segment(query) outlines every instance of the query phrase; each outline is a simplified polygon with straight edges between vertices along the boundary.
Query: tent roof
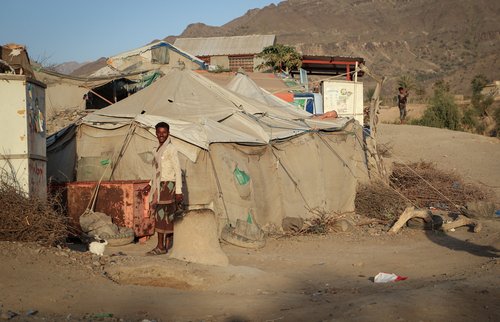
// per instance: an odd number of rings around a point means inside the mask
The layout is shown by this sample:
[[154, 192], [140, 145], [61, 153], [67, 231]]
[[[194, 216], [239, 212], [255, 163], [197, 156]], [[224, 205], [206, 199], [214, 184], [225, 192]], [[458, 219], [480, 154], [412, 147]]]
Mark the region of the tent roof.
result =
[[234, 129], [218, 122], [208, 119], [204, 119], [197, 123], [169, 118], [164, 116], [146, 115], [137, 115], [134, 119], [126, 118], [102, 116], [95, 114], [90, 114], [83, 119], [83, 123], [93, 127], [109, 130], [122, 127], [131, 123], [135, 122], [145, 127], [154, 128], [156, 124], [162, 121], [168, 123], [170, 127], [170, 133], [172, 136], [202, 148], [208, 150], [210, 143], [215, 142], [232, 143], [265, 144], [265, 140]]
[[[262, 88], [274, 94], [280, 92], [287, 92], [290, 90], [290, 86], [287, 85], [283, 79], [273, 73], [268, 73], [245, 71], [245, 75], [246, 75], [258, 85], [258, 87]], [[200, 74], [214, 82], [219, 85], [225, 87], [231, 82], [235, 75], [235, 72], [228, 72], [214, 73], [207, 70], [195, 70], [196, 73]]]
[[[174, 137], [204, 149], [208, 150], [210, 144], [215, 142], [224, 143], [239, 143], [261, 145], [268, 143], [268, 138], [262, 138], [254, 133], [245, 133], [225, 124], [208, 119], [201, 120], [198, 122], [183, 121], [162, 116], [146, 115], [137, 115], [134, 119], [102, 116], [95, 114], [90, 114], [82, 119], [81, 123], [90, 126], [101, 129], [110, 130], [125, 126], [134, 122], [146, 127], [153, 129], [158, 122], [167, 122], [170, 127], [170, 134]], [[263, 130], [259, 130], [264, 134]]]
[[133, 56], [139, 55], [146, 52], [159, 47], [166, 47], [178, 53], [194, 62], [199, 63], [200, 67], [204, 67], [204, 62], [198, 58], [189, 53], [184, 51], [173, 45], [167, 42], [163, 41], [156, 41], [158, 42], [151, 43], [147, 45], [128, 51], [109, 57], [110, 60], [118, 59], [122, 59]]
[[96, 71], [91, 76], [93, 77], [116, 76], [133, 72], [146, 71], [158, 68], [161, 64], [154, 63], [149, 60], [145, 60], [149, 52], [156, 48], [165, 47], [188, 59], [198, 65], [200, 69], [206, 69], [205, 62], [189, 53], [182, 50], [171, 44], [164, 41], [158, 41], [139, 48], [138, 48], [112, 56], [107, 59], [107, 65]]
[[117, 79], [124, 78], [131, 80], [141, 80], [146, 72], [144, 71], [140, 71], [128, 73], [124, 73], [112, 75], [108, 75], [100, 77], [82, 77], [62, 74], [51, 70], [45, 69], [42, 69], [35, 71], [36, 77], [49, 85], [54, 84], [67, 83], [86, 88], [94, 88], [105, 84]]
[[214, 92], [212, 89], [196, 79], [196, 74], [187, 70], [173, 69], [163, 77], [148, 87], [133, 95], [108, 107], [95, 112], [97, 114], [107, 116], [116, 116], [132, 118], [139, 114], [144, 114], [168, 117], [186, 121], [196, 121], [202, 119], [211, 119], [216, 121], [220, 121], [230, 116], [234, 113], [241, 110], [235, 104], [225, 97]]
[[291, 118], [300, 118], [311, 117], [311, 114], [279, 98], [260, 87], [248, 76], [242, 73], [237, 73], [229, 83], [226, 88], [248, 99], [251, 99], [268, 107], [273, 107], [273, 112], [286, 113]]
[[318, 130], [339, 130], [343, 128], [348, 120], [342, 118], [338, 119], [327, 119], [320, 121], [311, 119], [312, 114], [284, 101], [261, 88], [249, 77], [245, 74], [238, 72], [226, 87], [246, 100], [250, 100], [260, 111], [257, 116], [259, 121], [270, 135], [272, 139], [279, 139], [289, 137], [305, 131]]
[[230, 55], [257, 54], [261, 52], [265, 47], [274, 45], [276, 36], [274, 35], [249, 35], [245, 36], [221, 37], [195, 38], [177, 38], [173, 45], [199, 57], [202, 56]]
[[[172, 69], [163, 77], [148, 87], [125, 99], [91, 114], [82, 119], [84, 123], [92, 125], [107, 123], [113, 123], [120, 124], [129, 123], [133, 120], [148, 126], [153, 126], [157, 123], [146, 121], [151, 120], [157, 121], [164, 120], [172, 123], [172, 135], [203, 148], [207, 148], [211, 142], [234, 142], [256, 144], [264, 144], [274, 139], [283, 139], [311, 130], [309, 123], [309, 113], [286, 107], [270, 106], [232, 92], [189, 70]], [[348, 119], [334, 122], [316, 122], [312, 128], [319, 129], [338, 130], [342, 129]], [[196, 129], [185, 133], [187, 124], [189, 129]], [[193, 131], [198, 134], [187, 134]]]

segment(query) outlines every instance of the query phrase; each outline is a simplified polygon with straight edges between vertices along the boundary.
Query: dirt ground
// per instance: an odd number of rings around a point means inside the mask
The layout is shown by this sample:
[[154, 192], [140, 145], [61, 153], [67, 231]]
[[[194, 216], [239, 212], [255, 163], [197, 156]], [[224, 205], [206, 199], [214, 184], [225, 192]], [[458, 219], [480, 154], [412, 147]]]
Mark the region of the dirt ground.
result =
[[[262, 250], [250, 250], [228, 245], [222, 246], [229, 258], [230, 267], [203, 266], [170, 259], [166, 256], [145, 257], [144, 253], [154, 246], [154, 241], [120, 247], [108, 247], [104, 256], [98, 257], [77, 249], [77, 245], [72, 245], [71, 249], [45, 248], [32, 244], [0, 242], [0, 300], [4, 319], [9, 311], [19, 313], [11, 321], [141, 321], [145, 320], [168, 321], [500, 321], [500, 264], [498, 253], [500, 246], [500, 219], [492, 217], [480, 219], [485, 228], [479, 233], [470, 232], [464, 227], [448, 233], [407, 229], [395, 236], [388, 235], [384, 226], [363, 226], [344, 233], [270, 239]], [[434, 161], [439, 168], [456, 171], [466, 179], [490, 187], [499, 197], [500, 175], [500, 141], [470, 134], [414, 126], [383, 124], [379, 127], [380, 141], [391, 145], [392, 157], [386, 161]], [[404, 281], [377, 285], [372, 279], [380, 271], [409, 277]], [[28, 310], [37, 310], [37, 314], [27, 315]]]
[[434, 163], [439, 169], [458, 173], [467, 181], [481, 185], [495, 193], [495, 202], [500, 208], [500, 139], [462, 132], [443, 129], [407, 125], [379, 124], [379, 138], [378, 142], [386, 145], [392, 151], [391, 156], [385, 162], [389, 165], [393, 162], [407, 162], [429, 161]]
[[[396, 106], [381, 106], [379, 112], [378, 118], [380, 123], [393, 124], [399, 124], [399, 108]], [[427, 108], [427, 104], [407, 104], [407, 120], [416, 119], [420, 118], [424, 112]]]

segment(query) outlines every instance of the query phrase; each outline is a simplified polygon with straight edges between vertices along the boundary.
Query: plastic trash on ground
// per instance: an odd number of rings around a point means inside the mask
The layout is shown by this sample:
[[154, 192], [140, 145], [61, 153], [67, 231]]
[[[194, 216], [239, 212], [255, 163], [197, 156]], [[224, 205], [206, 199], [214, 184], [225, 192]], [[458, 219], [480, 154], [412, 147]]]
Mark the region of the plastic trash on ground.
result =
[[390, 273], [381, 273], [383, 272], [379, 273], [374, 277], [374, 282], [377, 283], [386, 283], [399, 281], [404, 280], [406, 280], [408, 277], [399, 276], [393, 273], [389, 274]]

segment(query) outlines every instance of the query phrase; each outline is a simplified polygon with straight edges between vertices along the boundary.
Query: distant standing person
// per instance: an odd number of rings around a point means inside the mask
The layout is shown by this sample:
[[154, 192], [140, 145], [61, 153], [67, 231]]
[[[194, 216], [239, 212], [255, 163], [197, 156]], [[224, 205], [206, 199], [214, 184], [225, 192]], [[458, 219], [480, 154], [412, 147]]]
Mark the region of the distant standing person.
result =
[[406, 107], [408, 95], [409, 95], [408, 91], [403, 88], [404, 87], [399, 87], [398, 100], [398, 105], [400, 113], [400, 123], [403, 124], [405, 123], [406, 115], [407, 115], [407, 111]]
[[166, 254], [171, 244], [173, 232], [173, 223], [170, 217], [174, 214], [179, 203], [181, 203], [183, 198], [182, 191], [182, 177], [179, 159], [177, 150], [173, 145], [169, 136], [169, 125], [164, 122], [160, 122], [155, 127], [159, 146], [153, 150], [154, 157], [152, 163], [152, 179], [148, 185], [142, 190], [145, 194], [149, 193], [150, 208], [152, 209], [155, 217], [155, 231], [157, 232], [158, 240], [157, 246], [146, 254], [150, 255], [157, 255]]

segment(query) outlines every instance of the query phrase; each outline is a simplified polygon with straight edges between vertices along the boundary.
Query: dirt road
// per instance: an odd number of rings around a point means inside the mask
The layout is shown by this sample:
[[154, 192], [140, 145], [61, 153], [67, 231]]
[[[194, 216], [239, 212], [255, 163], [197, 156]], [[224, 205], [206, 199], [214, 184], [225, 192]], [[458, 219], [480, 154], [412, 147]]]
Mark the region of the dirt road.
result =
[[[461, 228], [452, 234], [406, 230], [403, 234], [396, 236], [378, 235], [360, 231], [335, 235], [298, 237], [269, 241], [265, 248], [257, 251], [228, 246], [223, 247], [233, 266], [227, 268], [207, 267], [170, 260], [165, 257], [145, 257], [141, 255], [152, 245], [131, 245], [120, 249], [126, 256], [108, 256], [119, 249], [109, 248], [98, 265], [99, 260], [76, 252], [52, 251], [47, 250], [37, 253], [37, 247], [2, 243], [0, 274], [1, 298], [3, 308], [21, 313], [34, 308], [40, 312], [32, 317], [14, 318], [20, 320], [32, 320], [44, 318], [56, 320], [111, 320], [139, 321], [146, 319], [161, 321], [353, 321], [498, 321], [500, 317], [499, 297], [500, 267], [495, 248], [500, 247], [498, 234], [500, 223], [492, 220], [485, 223], [485, 230], [478, 235]], [[409, 280], [388, 284], [374, 284], [370, 278], [379, 272], [392, 272], [406, 276]], [[102, 274], [107, 271], [123, 273], [122, 282], [142, 283], [148, 286], [116, 284]], [[123, 272], [133, 272], [150, 278], [132, 281]], [[102, 313], [113, 313], [113, 318], [97, 319]], [[87, 256], [91, 265], [81, 265], [81, 256]], [[169, 271], [176, 272], [171, 279], [165, 278]], [[144, 263], [150, 263], [149, 269], [144, 273]], [[163, 287], [168, 280], [173, 288]], [[164, 271], [154, 269], [155, 265], [163, 267]]]

